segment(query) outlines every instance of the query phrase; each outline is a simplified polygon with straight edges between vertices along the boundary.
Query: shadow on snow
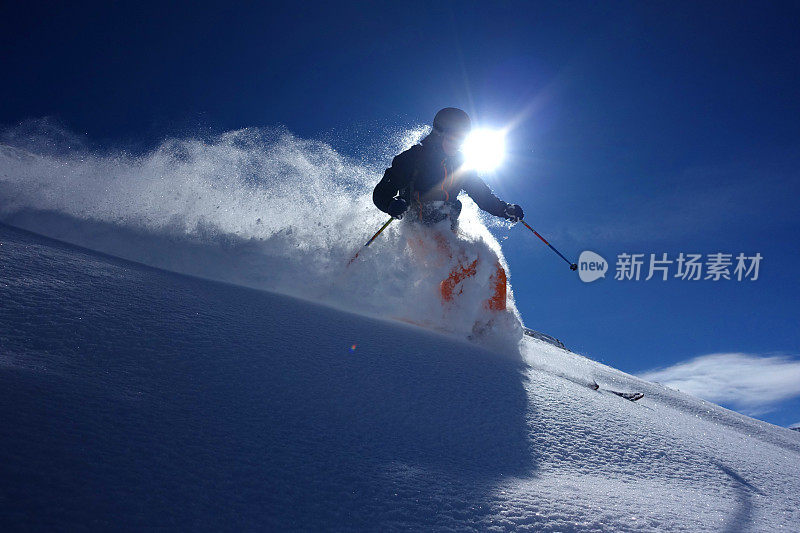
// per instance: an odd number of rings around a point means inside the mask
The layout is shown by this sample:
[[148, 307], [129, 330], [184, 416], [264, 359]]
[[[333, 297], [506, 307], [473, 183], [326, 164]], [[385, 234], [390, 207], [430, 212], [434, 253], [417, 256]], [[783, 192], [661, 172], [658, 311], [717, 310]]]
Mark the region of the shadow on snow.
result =
[[450, 525], [477, 518], [498, 481], [505, 476], [529, 476], [537, 469], [527, 436], [526, 414], [531, 414], [523, 385], [524, 365], [439, 336], [258, 291], [181, 276], [98, 255], [0, 225], [3, 248], [0, 265], [8, 283], [0, 284], [5, 310], [0, 319], [0, 338], [4, 351], [0, 366], [0, 406], [6, 431], [0, 436], [3, 520], [10, 525], [177, 526], [206, 528], [347, 526], [352, 527]]

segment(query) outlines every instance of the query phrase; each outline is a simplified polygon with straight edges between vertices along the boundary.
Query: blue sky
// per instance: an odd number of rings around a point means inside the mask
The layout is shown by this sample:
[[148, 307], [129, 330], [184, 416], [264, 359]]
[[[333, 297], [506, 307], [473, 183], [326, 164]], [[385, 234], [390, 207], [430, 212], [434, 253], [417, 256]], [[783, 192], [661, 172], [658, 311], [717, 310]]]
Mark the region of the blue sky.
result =
[[[781, 379], [800, 357], [799, 213], [795, 205], [800, 192], [800, 64], [795, 57], [800, 45], [800, 7], [795, 3], [600, 2], [431, 2], [263, 5], [129, 2], [52, 6], [21, 4], [0, 7], [0, 44], [4, 61], [0, 97], [0, 124], [13, 125], [26, 119], [50, 116], [101, 146], [149, 147], [168, 135], [218, 132], [241, 127], [283, 125], [300, 136], [327, 139], [345, 154], [363, 156], [363, 133], [426, 123], [441, 106], [463, 106], [478, 122], [499, 127], [512, 123], [508, 163], [488, 180], [501, 198], [524, 206], [527, 220], [570, 258], [591, 249], [614, 263], [618, 253], [760, 253], [764, 257], [757, 282], [615, 281], [613, 275], [586, 285], [524, 228], [500, 229], [518, 305], [528, 325], [563, 339], [569, 347], [631, 373], [680, 365], [708, 354], [747, 354], [711, 359], [728, 371], [743, 363], [739, 376], [786, 388]], [[800, 399], [789, 391], [764, 405], [718, 400], [781, 426], [800, 421]], [[740, 394], [759, 396], [759, 389], [746, 388]]]

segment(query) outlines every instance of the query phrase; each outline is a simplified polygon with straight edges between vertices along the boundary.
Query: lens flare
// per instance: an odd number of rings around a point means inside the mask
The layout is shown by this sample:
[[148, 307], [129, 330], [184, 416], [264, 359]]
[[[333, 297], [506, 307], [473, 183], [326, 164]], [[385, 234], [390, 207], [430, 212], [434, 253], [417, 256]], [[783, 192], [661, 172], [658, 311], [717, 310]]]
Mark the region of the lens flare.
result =
[[472, 132], [467, 138], [462, 147], [462, 151], [465, 157], [465, 165], [469, 168], [482, 172], [491, 171], [497, 168], [503, 161], [505, 154], [505, 132], [501, 130], [477, 129]]

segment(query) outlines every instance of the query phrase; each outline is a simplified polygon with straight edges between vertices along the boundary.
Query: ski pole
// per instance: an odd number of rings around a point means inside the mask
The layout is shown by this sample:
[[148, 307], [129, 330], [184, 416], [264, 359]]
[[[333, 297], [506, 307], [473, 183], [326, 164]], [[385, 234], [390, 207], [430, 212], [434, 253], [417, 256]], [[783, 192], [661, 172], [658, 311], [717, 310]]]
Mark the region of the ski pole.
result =
[[370, 245], [388, 226], [394, 219], [393, 217], [383, 224], [383, 225], [367, 242], [352, 258], [347, 264], [348, 268], [358, 256], [363, 249], [370, 246]]
[[572, 263], [544, 238], [535, 230], [527, 223], [523, 220], [519, 221], [530, 230], [559, 256], [563, 259], [569, 264], [572, 271], [576, 271], [578, 267], [577, 263]]

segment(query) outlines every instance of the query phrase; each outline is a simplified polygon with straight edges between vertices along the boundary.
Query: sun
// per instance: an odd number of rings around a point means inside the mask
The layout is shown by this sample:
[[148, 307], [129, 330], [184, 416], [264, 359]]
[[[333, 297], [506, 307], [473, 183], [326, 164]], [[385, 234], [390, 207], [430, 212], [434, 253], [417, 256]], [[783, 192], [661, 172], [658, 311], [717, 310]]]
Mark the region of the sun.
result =
[[494, 170], [503, 162], [505, 155], [505, 132], [501, 130], [477, 129], [471, 132], [465, 141], [461, 150], [465, 157], [465, 167], [476, 170], [479, 172], [488, 172]]

